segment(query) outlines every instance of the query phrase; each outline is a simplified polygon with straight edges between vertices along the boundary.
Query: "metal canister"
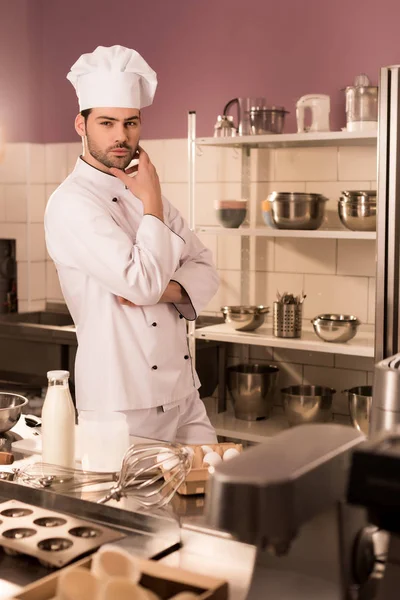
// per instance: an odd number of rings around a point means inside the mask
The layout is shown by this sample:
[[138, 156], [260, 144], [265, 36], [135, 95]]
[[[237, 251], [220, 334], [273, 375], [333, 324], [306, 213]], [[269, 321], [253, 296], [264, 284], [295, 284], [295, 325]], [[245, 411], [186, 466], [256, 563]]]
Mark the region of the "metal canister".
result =
[[301, 337], [302, 325], [302, 304], [287, 304], [275, 301], [273, 304], [273, 334], [275, 337], [288, 338], [297, 338]]

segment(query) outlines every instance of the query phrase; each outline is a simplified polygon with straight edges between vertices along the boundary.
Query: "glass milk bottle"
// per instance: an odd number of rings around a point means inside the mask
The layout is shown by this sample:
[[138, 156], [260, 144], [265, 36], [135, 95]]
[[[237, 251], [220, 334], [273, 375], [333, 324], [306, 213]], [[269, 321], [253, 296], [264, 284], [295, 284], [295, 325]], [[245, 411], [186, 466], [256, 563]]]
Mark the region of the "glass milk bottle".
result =
[[54, 464], [70, 468], [74, 468], [75, 464], [75, 410], [69, 388], [69, 371], [50, 371], [47, 373], [48, 383], [48, 387], [42, 411], [42, 458], [43, 462]]

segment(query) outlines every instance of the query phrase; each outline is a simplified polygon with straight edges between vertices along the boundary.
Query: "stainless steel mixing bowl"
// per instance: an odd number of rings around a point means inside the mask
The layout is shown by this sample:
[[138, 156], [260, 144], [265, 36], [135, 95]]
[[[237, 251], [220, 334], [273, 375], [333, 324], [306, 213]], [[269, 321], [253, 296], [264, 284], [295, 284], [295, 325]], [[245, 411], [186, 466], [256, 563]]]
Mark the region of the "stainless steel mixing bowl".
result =
[[332, 314], [323, 314], [312, 319], [313, 328], [317, 336], [324, 341], [336, 343], [344, 343], [352, 339], [356, 335], [358, 327], [361, 324], [358, 318], [352, 315]]
[[366, 435], [368, 435], [371, 413], [373, 390], [373, 386], [357, 386], [341, 392], [346, 395], [348, 399], [349, 410], [352, 423], [355, 428]]
[[232, 400], [235, 416], [236, 418], [250, 421], [254, 421], [259, 419], [268, 418], [273, 407], [276, 384], [279, 371], [278, 367], [267, 365], [258, 365], [241, 364], [232, 366], [227, 369], [227, 384]]
[[269, 312], [269, 308], [261, 305], [259, 306], [226, 306], [221, 308], [221, 311], [224, 316], [225, 322], [232, 326], [236, 331], [254, 331], [264, 323], [265, 315]]
[[[271, 222], [273, 226], [279, 229], [302, 230], [314, 230], [319, 228], [322, 224], [324, 219], [326, 198], [319, 194], [274, 192], [269, 195], [267, 200], [262, 203], [263, 216], [267, 223]], [[266, 218], [263, 213], [268, 213]]]
[[340, 220], [345, 227], [353, 231], [376, 231], [376, 191], [366, 190], [362, 191], [343, 191], [338, 204], [338, 212]]
[[9, 430], [18, 422], [23, 408], [28, 402], [27, 398], [23, 397], [23, 396], [7, 392], [0, 392], [0, 433], [3, 433]]
[[284, 410], [287, 419], [290, 426], [308, 423], [322, 423], [332, 421], [332, 412], [331, 410], [333, 397], [336, 392], [334, 389], [322, 386], [300, 385], [286, 387], [281, 390]]

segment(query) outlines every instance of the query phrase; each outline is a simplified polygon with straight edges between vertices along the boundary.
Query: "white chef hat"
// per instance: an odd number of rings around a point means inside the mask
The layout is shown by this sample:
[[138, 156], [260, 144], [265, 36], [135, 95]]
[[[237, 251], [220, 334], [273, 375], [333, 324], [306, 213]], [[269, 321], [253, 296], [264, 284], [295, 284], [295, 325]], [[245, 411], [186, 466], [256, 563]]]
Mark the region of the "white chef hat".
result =
[[98, 107], [135, 108], [139, 109], [152, 104], [157, 85], [157, 76], [137, 51], [116, 45], [111, 47], [98, 46], [92, 53], [83, 54], [71, 68], [66, 78], [74, 85], [78, 97], [80, 110]]

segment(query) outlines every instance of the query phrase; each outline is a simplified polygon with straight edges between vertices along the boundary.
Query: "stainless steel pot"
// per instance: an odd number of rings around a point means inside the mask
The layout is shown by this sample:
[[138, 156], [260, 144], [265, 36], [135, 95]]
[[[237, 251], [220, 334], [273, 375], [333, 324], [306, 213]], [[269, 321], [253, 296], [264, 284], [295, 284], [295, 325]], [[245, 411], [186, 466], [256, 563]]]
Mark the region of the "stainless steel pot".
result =
[[221, 308], [221, 311], [224, 316], [225, 322], [232, 326], [236, 331], [253, 331], [262, 325], [265, 319], [265, 315], [269, 313], [269, 308], [261, 305], [259, 306], [226, 306]]
[[346, 395], [348, 399], [349, 410], [352, 423], [355, 428], [366, 435], [368, 436], [371, 413], [373, 390], [373, 386], [358, 386], [341, 392]]
[[361, 191], [343, 191], [338, 204], [338, 211], [339, 217], [344, 226], [353, 231], [376, 231], [376, 191], [369, 190]]
[[232, 398], [234, 411], [236, 418], [251, 421], [268, 418], [271, 412], [273, 406], [274, 394], [279, 370], [276, 366], [262, 365], [253, 365], [241, 364], [228, 368], [227, 385]]
[[340, 343], [344, 343], [352, 339], [356, 335], [358, 327], [361, 324], [357, 317], [352, 315], [332, 314], [323, 314], [314, 318], [311, 322], [315, 332], [320, 339], [327, 342]]
[[320, 194], [273, 192], [268, 196], [267, 200], [262, 203], [263, 216], [266, 223], [278, 229], [303, 230], [314, 230], [319, 228], [322, 224], [324, 220], [326, 198]]
[[333, 396], [337, 391], [329, 387], [305, 385], [288, 386], [281, 390], [285, 415], [288, 421], [291, 426], [307, 423], [320, 423], [332, 421], [332, 413], [331, 409]]
[[249, 117], [251, 130], [251, 134], [255, 135], [264, 134], [282, 134], [284, 127], [285, 117], [288, 112], [282, 107], [276, 106], [272, 106], [269, 108], [257, 108], [253, 107], [249, 112]]

